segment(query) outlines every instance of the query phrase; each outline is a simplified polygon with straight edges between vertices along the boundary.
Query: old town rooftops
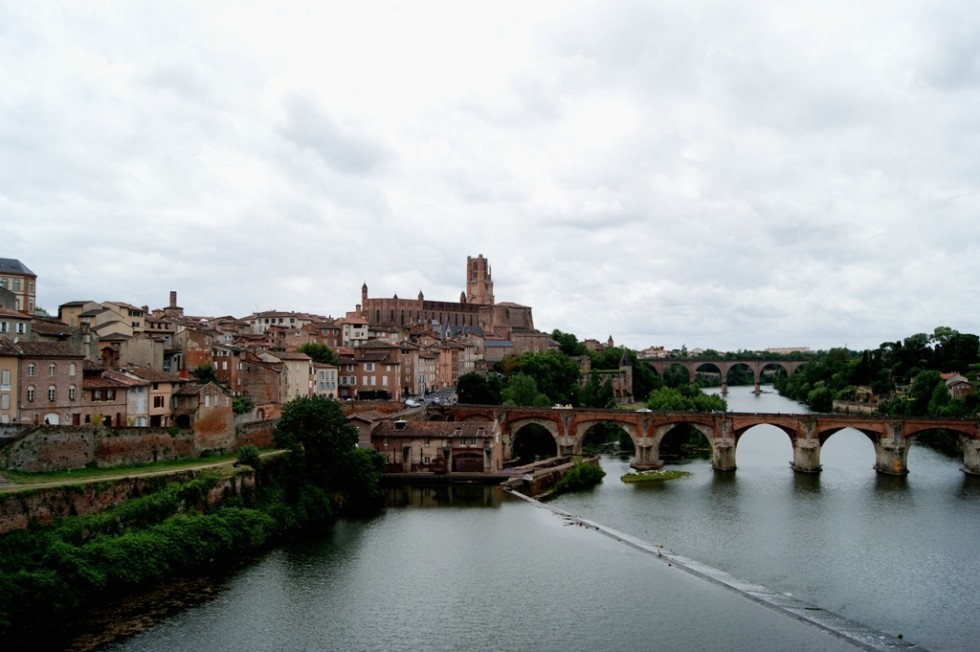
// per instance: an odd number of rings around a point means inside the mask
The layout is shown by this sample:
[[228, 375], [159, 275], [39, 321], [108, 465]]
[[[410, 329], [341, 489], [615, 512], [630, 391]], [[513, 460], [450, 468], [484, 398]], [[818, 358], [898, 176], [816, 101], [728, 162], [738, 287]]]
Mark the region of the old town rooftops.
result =
[[84, 356], [76, 352], [74, 348], [69, 342], [61, 341], [22, 341], [12, 345], [23, 357], [40, 358], [69, 358], [82, 359]]

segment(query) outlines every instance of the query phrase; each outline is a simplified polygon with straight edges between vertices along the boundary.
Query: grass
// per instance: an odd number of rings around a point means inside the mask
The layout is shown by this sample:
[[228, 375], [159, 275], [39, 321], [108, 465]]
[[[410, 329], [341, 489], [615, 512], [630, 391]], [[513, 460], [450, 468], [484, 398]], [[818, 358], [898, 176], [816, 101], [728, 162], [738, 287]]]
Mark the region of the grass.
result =
[[[41, 485], [110, 479], [143, 474], [177, 472], [207, 465], [233, 464], [237, 458], [235, 454], [187, 458], [178, 460], [132, 464], [102, 468], [87, 468], [49, 472], [26, 472], [14, 470], [3, 470], [2, 475], [17, 486], [4, 488], [9, 491], [36, 485]], [[263, 451], [263, 457], [274, 451]]]
[[668, 471], [658, 469], [626, 474], [620, 479], [624, 482], [629, 483], [637, 483], [657, 481], [664, 481], [686, 476], [691, 474], [689, 472], [672, 470]]

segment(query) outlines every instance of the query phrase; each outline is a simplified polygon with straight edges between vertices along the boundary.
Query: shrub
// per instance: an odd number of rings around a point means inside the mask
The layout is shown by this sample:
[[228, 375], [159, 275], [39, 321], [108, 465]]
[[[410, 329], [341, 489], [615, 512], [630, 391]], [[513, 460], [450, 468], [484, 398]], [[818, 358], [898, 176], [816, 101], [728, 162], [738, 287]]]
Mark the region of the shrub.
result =
[[555, 492], [559, 494], [582, 490], [592, 487], [600, 483], [605, 474], [599, 465], [585, 463], [581, 461], [577, 461], [555, 486]]

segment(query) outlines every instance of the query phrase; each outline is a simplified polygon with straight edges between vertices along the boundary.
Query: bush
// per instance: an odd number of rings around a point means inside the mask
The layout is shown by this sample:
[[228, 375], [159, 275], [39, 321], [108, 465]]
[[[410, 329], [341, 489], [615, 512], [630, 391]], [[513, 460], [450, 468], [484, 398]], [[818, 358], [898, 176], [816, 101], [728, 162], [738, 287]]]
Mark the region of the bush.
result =
[[592, 487], [601, 482], [606, 473], [597, 464], [589, 464], [578, 460], [572, 467], [555, 486], [555, 492], [558, 494], [578, 491]]
[[255, 445], [245, 445], [240, 447], [237, 453], [237, 463], [240, 465], [245, 465], [250, 467], [256, 471], [260, 469], [261, 464], [260, 451]]

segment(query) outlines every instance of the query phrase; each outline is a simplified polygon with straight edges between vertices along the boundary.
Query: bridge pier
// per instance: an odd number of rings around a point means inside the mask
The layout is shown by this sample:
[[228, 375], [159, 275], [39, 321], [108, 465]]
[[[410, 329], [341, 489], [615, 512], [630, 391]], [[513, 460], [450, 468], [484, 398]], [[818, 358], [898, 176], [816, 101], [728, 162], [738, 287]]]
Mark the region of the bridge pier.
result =
[[712, 466], [715, 471], [736, 471], [736, 448], [733, 441], [729, 440], [715, 442], [712, 448]]
[[882, 442], [875, 445], [876, 459], [875, 470], [879, 473], [889, 475], [903, 476], [908, 474], [907, 460], [908, 452], [908, 448], [904, 443]]
[[823, 470], [820, 461], [820, 446], [819, 442], [811, 439], [796, 439], [793, 443], [793, 459], [791, 466], [794, 471], [802, 473], [819, 473]]
[[964, 464], [961, 470], [967, 474], [980, 476], [980, 441], [974, 440], [967, 440], [961, 436], [960, 440], [962, 445]]
[[630, 466], [637, 471], [641, 471], [658, 469], [664, 467], [664, 462], [659, 457], [659, 449], [646, 441], [635, 446], [635, 454], [634, 459]]

